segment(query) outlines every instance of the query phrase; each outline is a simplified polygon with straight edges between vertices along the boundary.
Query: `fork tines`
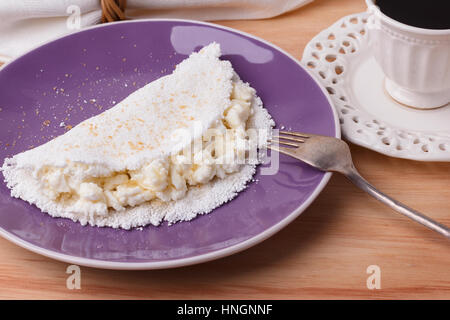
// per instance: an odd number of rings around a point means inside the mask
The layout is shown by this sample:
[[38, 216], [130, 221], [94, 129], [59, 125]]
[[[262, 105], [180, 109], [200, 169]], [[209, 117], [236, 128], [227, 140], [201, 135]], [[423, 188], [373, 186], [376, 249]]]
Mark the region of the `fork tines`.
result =
[[285, 145], [294, 147], [298, 147], [300, 143], [304, 143], [307, 138], [308, 140], [309, 136], [307, 135], [302, 133], [285, 131], [279, 131], [279, 133], [284, 135], [280, 135], [274, 136], [268, 141], [271, 143], [276, 143], [281, 145]]
[[300, 137], [305, 138], [309, 138], [310, 136], [304, 133], [295, 132], [285, 131], [280, 130], [279, 132], [282, 134], [284, 134]]

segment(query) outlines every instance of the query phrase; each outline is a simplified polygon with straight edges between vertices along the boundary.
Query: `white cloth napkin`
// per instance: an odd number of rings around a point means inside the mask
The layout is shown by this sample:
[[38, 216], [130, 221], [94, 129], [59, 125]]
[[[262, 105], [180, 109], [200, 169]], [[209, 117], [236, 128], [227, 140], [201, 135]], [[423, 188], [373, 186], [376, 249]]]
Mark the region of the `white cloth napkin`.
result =
[[[77, 31], [81, 28], [99, 23], [101, 16], [100, 0], [0, 0], [0, 61], [7, 62], [35, 47], [50, 40], [69, 33]], [[131, 19], [154, 18], [177, 18], [201, 20], [210, 20], [259, 19], [272, 17], [297, 8], [313, 0], [127, 0], [126, 16]]]

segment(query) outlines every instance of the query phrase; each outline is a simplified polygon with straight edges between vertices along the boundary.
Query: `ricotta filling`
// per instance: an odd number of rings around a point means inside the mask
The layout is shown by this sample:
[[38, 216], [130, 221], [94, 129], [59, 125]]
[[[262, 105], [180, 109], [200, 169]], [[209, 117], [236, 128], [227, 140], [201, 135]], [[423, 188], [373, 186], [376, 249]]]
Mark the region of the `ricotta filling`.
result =
[[38, 180], [43, 193], [52, 200], [64, 205], [72, 212], [79, 215], [100, 216], [107, 215], [109, 210], [123, 211], [128, 207], [133, 207], [149, 201], [156, 200], [166, 202], [183, 198], [190, 187], [206, 184], [216, 177], [221, 179], [240, 170], [243, 164], [235, 159], [245, 159], [250, 147], [247, 121], [253, 113], [252, 101], [255, 97], [255, 90], [241, 81], [233, 81], [233, 88], [230, 98], [230, 103], [220, 119], [201, 137], [201, 141], [193, 141], [188, 148], [170, 156], [153, 159], [138, 169], [115, 172], [108, 176], [89, 176], [86, 172], [97, 172], [90, 165], [70, 161], [63, 167], [45, 166], [34, 172], [34, 178]]

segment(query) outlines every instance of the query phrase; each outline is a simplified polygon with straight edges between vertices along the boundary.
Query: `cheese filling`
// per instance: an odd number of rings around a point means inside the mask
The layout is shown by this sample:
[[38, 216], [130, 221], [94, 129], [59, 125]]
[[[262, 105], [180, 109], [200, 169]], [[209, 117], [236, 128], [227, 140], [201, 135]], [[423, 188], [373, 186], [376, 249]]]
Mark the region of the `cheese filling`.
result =
[[131, 170], [116, 172], [108, 176], [89, 176], [90, 171], [97, 172], [85, 164], [69, 162], [63, 168], [46, 166], [33, 173], [40, 183], [41, 189], [46, 196], [55, 201], [66, 205], [70, 211], [78, 214], [101, 215], [106, 215], [110, 209], [121, 211], [128, 207], [136, 206], [148, 201], [157, 200], [166, 202], [183, 198], [186, 194], [189, 187], [208, 183], [215, 177], [222, 179], [228, 175], [240, 170], [243, 164], [235, 159], [244, 159], [249, 150], [247, 121], [253, 113], [252, 102], [255, 96], [255, 90], [241, 82], [233, 82], [233, 88], [230, 98], [230, 105], [219, 121], [202, 136], [201, 141], [193, 141], [189, 148], [167, 157], [154, 159], [137, 170]]

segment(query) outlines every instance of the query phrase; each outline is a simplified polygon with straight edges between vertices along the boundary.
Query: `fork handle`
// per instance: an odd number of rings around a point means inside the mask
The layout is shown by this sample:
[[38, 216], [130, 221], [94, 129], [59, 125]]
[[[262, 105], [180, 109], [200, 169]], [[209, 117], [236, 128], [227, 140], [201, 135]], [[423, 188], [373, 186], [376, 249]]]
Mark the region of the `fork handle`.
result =
[[382, 192], [378, 190], [361, 176], [356, 169], [353, 167], [343, 174], [357, 186], [381, 202], [387, 205], [396, 211], [405, 216], [439, 233], [444, 236], [448, 239], [450, 239], [450, 230], [448, 227], [437, 222], [417, 211], [413, 209], [390, 197]]

